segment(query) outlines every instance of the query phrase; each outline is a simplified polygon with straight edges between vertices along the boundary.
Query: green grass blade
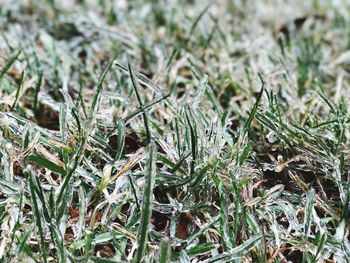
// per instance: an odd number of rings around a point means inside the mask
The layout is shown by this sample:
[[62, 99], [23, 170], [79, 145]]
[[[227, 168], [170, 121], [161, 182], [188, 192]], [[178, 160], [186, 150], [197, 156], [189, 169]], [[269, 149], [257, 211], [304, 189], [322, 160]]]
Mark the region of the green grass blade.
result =
[[191, 123], [191, 121], [186, 110], [185, 115], [190, 131], [191, 144], [191, 148], [192, 158], [190, 164], [190, 175], [193, 175], [194, 173], [196, 157], [197, 147], [197, 137], [194, 129]]
[[31, 161], [37, 164], [50, 170], [55, 173], [62, 175], [66, 175], [66, 170], [63, 168], [50, 161], [39, 155], [30, 155], [26, 157], [27, 162], [28, 161]]
[[262, 87], [259, 93], [255, 103], [251, 111], [247, 121], [244, 128], [244, 132], [247, 133], [249, 132], [251, 124], [254, 118], [255, 114], [257, 110], [261, 99], [264, 91], [265, 89], [265, 82], [262, 78], [260, 74], [259, 73], [260, 80], [261, 78], [262, 86]]
[[112, 59], [104, 69], [98, 80], [92, 103], [91, 105], [90, 114], [90, 119], [91, 119], [97, 110], [98, 104], [101, 97], [101, 95], [103, 83], [109, 70], [113, 64], [114, 59], [113, 61]]
[[35, 192], [35, 187], [34, 185], [32, 173], [31, 174], [30, 170], [27, 170], [24, 172], [26, 177], [29, 181], [29, 185], [31, 196], [33, 206], [34, 214], [36, 221], [36, 226], [38, 229], [39, 234], [40, 238], [40, 248], [42, 253], [43, 261], [44, 263], [48, 262], [47, 259], [47, 255], [45, 243], [45, 235], [44, 230], [41, 219], [41, 213], [39, 209], [38, 201]]
[[208, 5], [207, 5], [197, 17], [193, 23], [189, 32], [189, 36], [192, 36], [193, 33], [201, 19], [205, 14], [208, 10], [210, 8], [211, 4], [210, 4]]
[[140, 224], [138, 232], [138, 236], [137, 240], [138, 244], [136, 255], [133, 261], [138, 263], [142, 261], [147, 244], [148, 233], [149, 229], [152, 210], [153, 190], [155, 180], [156, 166], [156, 145], [152, 142], [148, 147], [148, 151], [147, 168], [145, 176], [144, 198], [142, 204], [142, 212]]
[[0, 74], [0, 81], [3, 77], [8, 71], [15, 62], [20, 54], [22, 50], [19, 50], [14, 56], [10, 58], [3, 68], [1, 69]]
[[34, 99], [33, 103], [35, 115], [36, 114], [38, 113], [38, 98], [40, 90], [42, 85], [43, 75], [42, 71], [40, 69], [39, 74], [38, 81], [35, 87], [34, 94]]
[[170, 243], [168, 238], [166, 237], [164, 238], [163, 238], [160, 244], [159, 255], [159, 263], [168, 263], [170, 259], [171, 256], [170, 251]]
[[123, 121], [122, 120], [118, 120], [117, 125], [117, 141], [116, 156], [114, 157], [114, 161], [115, 161], [119, 160], [122, 154], [125, 142], [125, 125]]
[[12, 105], [11, 108], [12, 112], [14, 110], [16, 106], [19, 99], [20, 90], [23, 84], [24, 80], [24, 75], [25, 77], [24, 71], [22, 71], [19, 83], [18, 83], [16, 91], [15, 100]]
[[311, 189], [308, 194], [306, 207], [305, 208], [305, 223], [304, 221], [305, 229], [304, 231], [305, 235], [305, 239], [310, 233], [310, 231], [312, 223], [312, 213], [314, 200], [315, 194], [315, 190], [313, 189]]
[[85, 235], [85, 240], [84, 257], [84, 261], [87, 262], [89, 261], [90, 253], [91, 248], [93, 239], [93, 233], [90, 229], [86, 230]]
[[211, 259], [204, 261], [209, 263], [216, 262], [228, 262], [237, 258], [241, 255], [243, 255], [256, 246], [262, 237], [261, 235], [257, 235], [257, 236], [252, 237], [240, 245], [232, 249], [231, 251], [222, 253], [217, 256], [216, 256]]
[[[128, 63], [128, 67], [129, 73], [134, 91], [136, 95], [140, 107], [144, 106], [143, 105], [143, 104], [139, 91], [135, 77], [133, 71], [129, 62]], [[142, 113], [143, 117], [146, 134], [146, 142], [147, 144], [150, 143], [151, 137], [148, 122], [148, 118], [146, 113], [144, 112]]]

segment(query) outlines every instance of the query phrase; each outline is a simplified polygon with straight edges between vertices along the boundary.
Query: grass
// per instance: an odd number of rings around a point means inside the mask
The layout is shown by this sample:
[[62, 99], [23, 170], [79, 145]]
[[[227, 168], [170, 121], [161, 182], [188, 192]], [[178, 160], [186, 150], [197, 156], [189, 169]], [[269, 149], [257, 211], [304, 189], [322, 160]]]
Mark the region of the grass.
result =
[[0, 261], [6, 262], [350, 262], [349, 223], [350, 178], [349, 89], [349, 64], [348, 1], [220, 1], [85, 1], [5, 1], [0, 8]]

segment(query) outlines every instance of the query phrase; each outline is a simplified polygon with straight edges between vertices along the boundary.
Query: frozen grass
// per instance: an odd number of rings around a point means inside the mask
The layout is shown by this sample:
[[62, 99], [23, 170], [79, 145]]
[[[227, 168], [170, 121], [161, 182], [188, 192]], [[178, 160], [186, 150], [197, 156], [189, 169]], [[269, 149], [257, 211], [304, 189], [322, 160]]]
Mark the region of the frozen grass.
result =
[[350, 262], [349, 224], [350, 173], [349, 121], [350, 1], [244, 1], [226, 0], [212, 1], [124, 1], [83, 1], [13, 1], [1, 0], [0, 10], [0, 262], [301, 262]]

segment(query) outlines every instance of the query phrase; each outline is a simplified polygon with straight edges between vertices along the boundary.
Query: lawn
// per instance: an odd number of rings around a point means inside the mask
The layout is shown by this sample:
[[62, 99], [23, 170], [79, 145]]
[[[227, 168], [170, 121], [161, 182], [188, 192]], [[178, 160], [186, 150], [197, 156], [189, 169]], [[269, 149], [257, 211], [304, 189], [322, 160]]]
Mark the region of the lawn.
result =
[[262, 262], [350, 262], [350, 115], [350, 0], [312, 0], [148, 0], [0, 0], [0, 262], [95, 262], [99, 263], [120, 262]]

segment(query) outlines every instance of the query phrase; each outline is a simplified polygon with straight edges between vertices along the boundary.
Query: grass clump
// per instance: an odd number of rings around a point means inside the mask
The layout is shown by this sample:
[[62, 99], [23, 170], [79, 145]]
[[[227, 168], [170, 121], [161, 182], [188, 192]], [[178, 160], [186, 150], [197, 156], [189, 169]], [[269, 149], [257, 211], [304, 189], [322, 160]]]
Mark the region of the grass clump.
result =
[[349, 91], [349, 36], [347, 29], [349, 3], [325, 1], [255, 1], [146, 1], [19, 1], [2, 3], [0, 14], [0, 262], [350, 262], [349, 225]]

